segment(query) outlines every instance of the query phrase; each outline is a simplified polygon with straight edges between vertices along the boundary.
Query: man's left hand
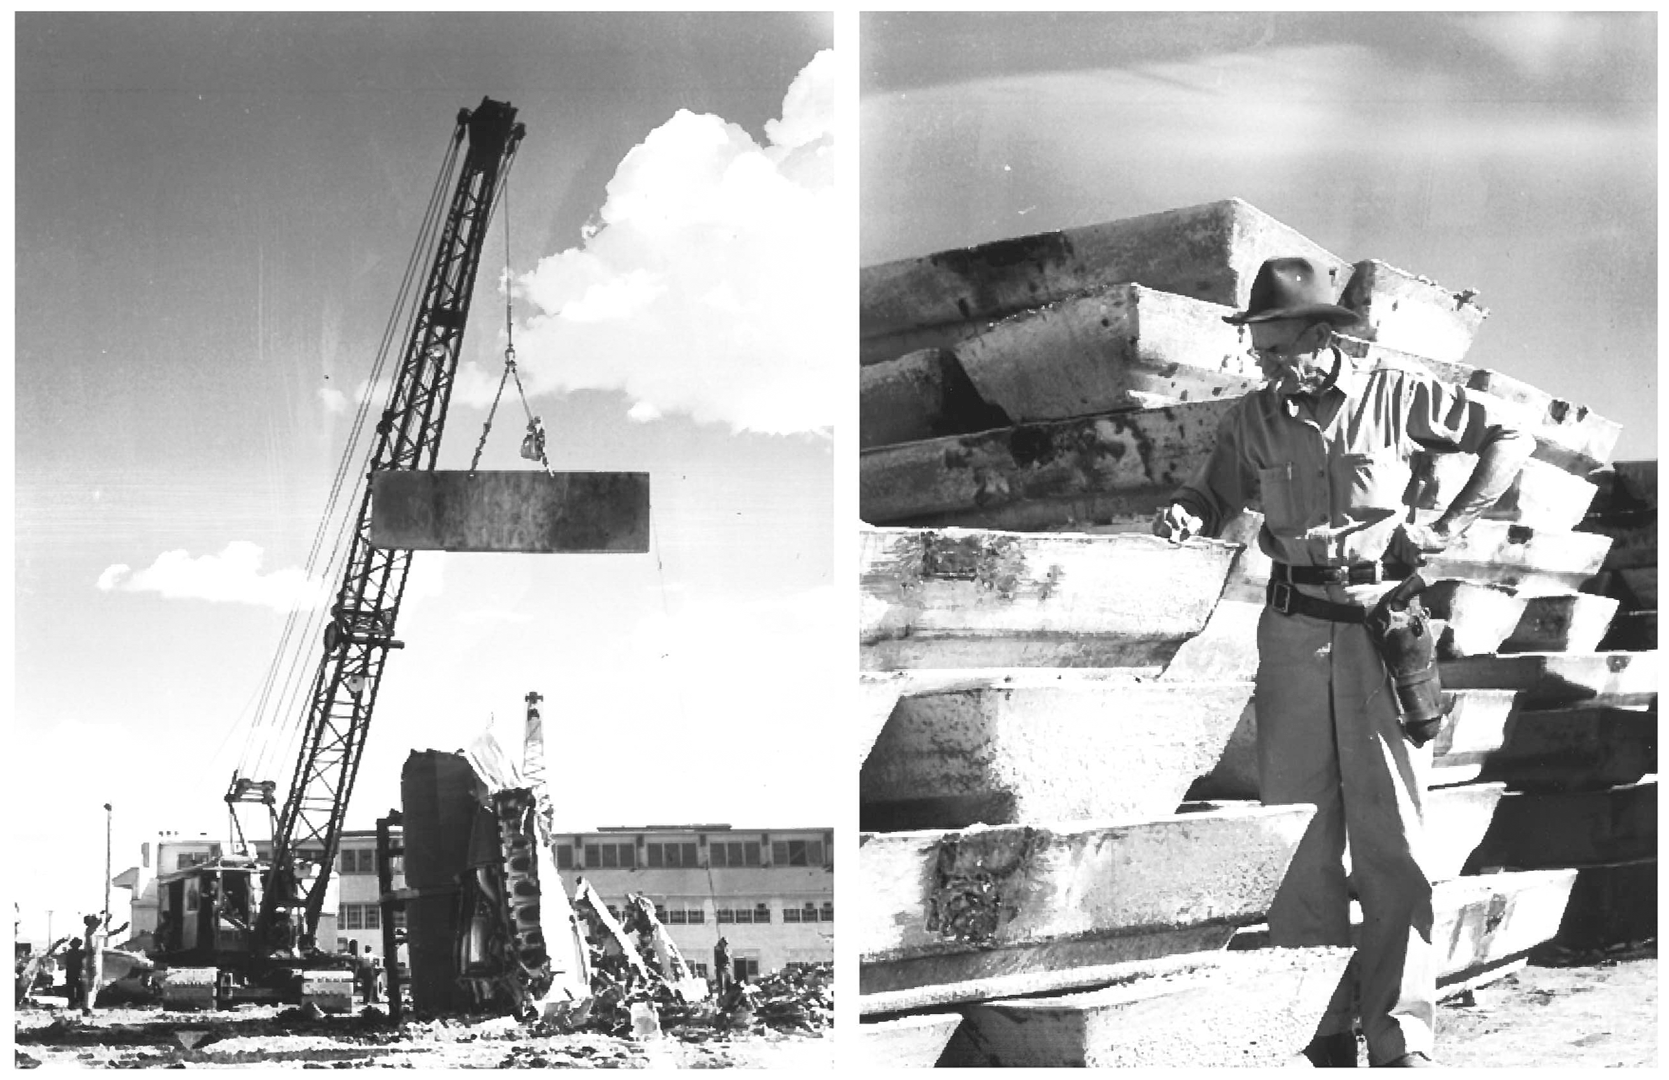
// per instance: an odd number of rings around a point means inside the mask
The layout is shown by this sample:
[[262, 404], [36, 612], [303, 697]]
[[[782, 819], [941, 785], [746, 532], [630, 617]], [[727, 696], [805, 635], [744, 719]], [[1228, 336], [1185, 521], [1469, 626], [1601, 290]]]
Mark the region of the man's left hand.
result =
[[1440, 553], [1446, 549], [1453, 537], [1446, 529], [1414, 523], [1402, 523], [1392, 537], [1385, 556], [1386, 561], [1416, 567], [1425, 565], [1429, 556]]

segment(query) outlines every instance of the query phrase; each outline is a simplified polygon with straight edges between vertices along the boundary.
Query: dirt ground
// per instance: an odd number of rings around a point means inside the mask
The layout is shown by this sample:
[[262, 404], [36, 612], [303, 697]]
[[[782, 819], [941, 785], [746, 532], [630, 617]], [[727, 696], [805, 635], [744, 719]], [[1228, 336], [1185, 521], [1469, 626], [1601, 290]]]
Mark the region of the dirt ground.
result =
[[1655, 1067], [1658, 1061], [1658, 969], [1655, 942], [1602, 956], [1543, 955], [1522, 971], [1445, 1004], [1439, 1012], [1436, 1060], [1443, 1066], [1512, 1068]]
[[174, 1067], [483, 1068], [748, 1068], [832, 1069], [834, 1040], [827, 1030], [817, 1034], [707, 1034], [699, 1042], [669, 1037], [635, 1040], [596, 1035], [540, 1035], [509, 1019], [408, 1021], [396, 1027], [377, 1014], [286, 1021], [275, 1007], [243, 1006], [233, 1012], [199, 1016], [165, 1013], [155, 1007], [105, 1009], [86, 1020], [51, 1005], [17, 1010], [15, 1062], [18, 1067], [73, 1066], [96, 1068]]
[[[188, 1017], [151, 1008], [104, 1010], [88, 1021], [47, 1005], [17, 1011], [15, 1061], [18, 1066], [183, 1067], [484, 1068], [647, 1068], [652, 1067], [830, 1069], [835, 1063], [835, 1037], [826, 1030], [817, 1035], [712, 1035], [697, 1043], [668, 1037], [639, 1041], [595, 1035], [538, 1035], [508, 1019], [410, 1021], [396, 1028], [376, 1016], [333, 1017], [322, 1020], [281, 1020], [277, 1009], [245, 1006], [233, 1013]], [[1542, 954], [1524, 970], [1442, 1004], [1438, 1020], [1437, 1063], [1442, 1066], [1504, 1068], [1655, 1067], [1658, 1060], [1657, 948], [1651, 943], [1606, 954]]]

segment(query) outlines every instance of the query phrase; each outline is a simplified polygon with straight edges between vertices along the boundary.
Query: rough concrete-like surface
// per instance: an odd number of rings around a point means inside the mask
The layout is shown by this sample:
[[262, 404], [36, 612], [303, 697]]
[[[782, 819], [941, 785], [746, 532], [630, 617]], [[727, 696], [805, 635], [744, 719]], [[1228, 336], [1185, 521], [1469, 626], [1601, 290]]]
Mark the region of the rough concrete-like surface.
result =
[[[1195, 777], [1212, 767], [1251, 697], [1252, 683], [1137, 683], [1095, 670], [1006, 674], [984, 687], [902, 697], [859, 774], [861, 828], [871, 832], [1049, 820], [1143, 821], [1172, 814]], [[1116, 768], [1118, 783], [1108, 783], [1108, 767]]]
[[384, 548], [478, 552], [564, 553], [646, 553], [649, 549], [650, 515], [650, 474], [629, 472], [565, 472], [548, 475], [542, 471], [476, 472], [433, 470], [387, 470], [372, 477], [371, 543]]
[[982, 399], [952, 350], [942, 349], [923, 349], [880, 363], [862, 367], [859, 377], [859, 440], [861, 449], [1006, 427], [1013, 422], [1005, 412]]
[[905, 1067], [932, 1067], [937, 1064], [946, 1046], [964, 1021], [961, 1012], [923, 1014], [866, 1022], [859, 1025], [854, 1034], [856, 1048], [850, 1058], [843, 1054], [843, 1064], [855, 1063], [871, 1070]]
[[866, 450], [859, 461], [859, 513], [869, 524], [957, 525], [1027, 531], [1065, 532], [1125, 515], [1147, 519], [1163, 497], [1184, 481], [1211, 451], [1217, 427], [1233, 402], [1216, 400], [1032, 424]]
[[1448, 658], [1494, 654], [1518, 624], [1529, 602], [1528, 598], [1515, 596], [1510, 589], [1453, 579], [1433, 582], [1421, 595], [1421, 601], [1434, 620], [1433, 632], [1439, 657]]
[[956, 355], [983, 399], [997, 405], [1016, 423], [1069, 418], [1119, 410], [1243, 396], [1265, 381], [1239, 329], [1222, 322], [1231, 308], [1132, 284], [1122, 284], [1054, 302], [1001, 320], [957, 345]]
[[1497, 747], [1448, 752], [1438, 759], [1446, 768], [1433, 771], [1433, 784], [1471, 779], [1505, 781], [1516, 789], [1545, 791], [1595, 789], [1635, 783], [1656, 770], [1657, 715], [1644, 709], [1597, 706], [1517, 712], [1501, 729]]
[[1471, 291], [1457, 292], [1377, 260], [1366, 260], [1356, 263], [1338, 303], [1360, 314], [1363, 325], [1355, 332], [1385, 347], [1411, 352], [1445, 362], [1458, 362], [1465, 356], [1488, 311], [1473, 300]]
[[1423, 573], [1429, 581], [1451, 578], [1513, 586], [1522, 597], [1575, 592], [1602, 564], [1611, 540], [1589, 533], [1532, 530], [1505, 521], [1479, 520], [1443, 552], [1433, 557]]
[[911, 350], [931, 346], [950, 347], [991, 320], [1091, 289], [1128, 282], [1237, 308], [1248, 298], [1253, 277], [1264, 259], [1279, 255], [1304, 254], [1334, 275], [1335, 292], [1342, 291], [1354, 268], [1294, 230], [1237, 198], [1109, 222], [1015, 238], [860, 269], [860, 361], [866, 364], [889, 359]]
[[1619, 607], [1619, 602], [1614, 598], [1582, 594], [1533, 598], [1528, 601], [1522, 617], [1498, 651], [1505, 653], [1538, 652], [1594, 652], [1604, 637]]
[[1506, 795], [1506, 785], [1501, 783], [1477, 783], [1448, 788], [1431, 789], [1427, 792], [1424, 866], [1432, 881], [1442, 881], [1457, 877], [1489, 831], [1498, 805]]
[[967, 1008], [967, 1020], [946, 1051], [947, 1062], [961, 1065], [1114, 1067], [1269, 1066], [1285, 1064], [1308, 1043], [1352, 952], [1347, 949], [1295, 949], [1210, 955], [1195, 969], [1134, 978], [1120, 985], [1064, 996], [993, 1002]]
[[1440, 676], [1445, 690], [1476, 689], [1501, 689], [1519, 691], [1518, 709], [1553, 709], [1579, 705], [1635, 706], [1652, 704], [1657, 694], [1657, 655], [1655, 651], [1642, 653], [1550, 653], [1466, 658], [1440, 663]]
[[1473, 970], [1491, 966], [1550, 941], [1557, 935], [1577, 872], [1563, 869], [1503, 873], [1455, 879], [1435, 885], [1433, 900], [1435, 918], [1432, 937], [1440, 980], [1459, 978]]
[[1471, 859], [1474, 869], [1505, 867], [1519, 869], [1584, 866], [1652, 858], [1656, 854], [1657, 788], [1655, 776], [1638, 783], [1601, 790], [1552, 793], [1513, 793], [1499, 800], [1491, 826]]
[[[996, 950], [1103, 941], [1110, 945], [1180, 934], [1164, 951], [1176, 953], [1194, 927], [1223, 933], [1260, 916], [1268, 904], [1314, 811], [1308, 806], [1239, 809], [1183, 815], [1147, 823], [1116, 825], [1001, 826], [988, 829], [867, 835], [860, 842], [856, 948], [867, 966], [859, 981], [864, 993], [1017, 972], [1024, 967], [984, 967]], [[919, 981], [876, 984], [870, 965], [928, 957], [963, 958], [963, 972], [937, 972]], [[1104, 954], [1081, 961], [1100, 964], [1164, 954], [1145, 949], [1132, 955]]]
[[[1122, 666], [1096, 660], [1132, 647], [1159, 645], [1169, 650], [1201, 629], [1220, 595], [1236, 546], [1209, 540], [1176, 546], [1154, 536], [1039, 535], [968, 530], [870, 529], [860, 535], [860, 639], [862, 667], [870, 670], [899, 660], [877, 651], [892, 643], [926, 651], [910, 657], [910, 666]], [[1060, 650], [1078, 660], [1060, 665]], [[935, 649], [945, 654], [934, 663]]]

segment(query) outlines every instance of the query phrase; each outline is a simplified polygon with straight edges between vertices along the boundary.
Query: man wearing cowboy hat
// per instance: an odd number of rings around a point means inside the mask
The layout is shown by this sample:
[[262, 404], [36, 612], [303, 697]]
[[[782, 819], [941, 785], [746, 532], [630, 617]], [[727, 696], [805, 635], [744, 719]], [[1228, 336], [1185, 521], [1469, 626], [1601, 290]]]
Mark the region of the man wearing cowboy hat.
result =
[[[1305, 258], [1275, 258], [1262, 264], [1245, 310], [1224, 319], [1245, 329], [1268, 384], [1237, 402], [1221, 423], [1214, 453], [1155, 519], [1154, 532], [1179, 542], [1193, 535], [1217, 535], [1227, 519], [1252, 506], [1265, 514], [1258, 545], [1273, 561], [1268, 603], [1260, 616], [1255, 699], [1261, 796], [1265, 804], [1313, 803], [1318, 809], [1267, 915], [1274, 946], [1350, 946], [1350, 885], [1364, 912], [1358, 950], [1305, 1054], [1317, 1065], [1356, 1066], [1353, 1013], [1359, 1014], [1372, 1065], [1431, 1066], [1435, 1010], [1432, 887], [1424, 866], [1422, 819], [1430, 740], [1442, 718], [1404, 729], [1388, 672], [1364, 625], [1365, 611], [1400, 578], [1443, 549], [1506, 491], [1535, 446], [1532, 437], [1486, 412], [1476, 400], [1416, 365], [1385, 361], [1361, 371], [1333, 341], [1334, 332], [1358, 321], [1358, 315], [1333, 303], [1328, 275]], [[1410, 456], [1420, 452], [1477, 454], [1477, 467], [1447, 508], [1430, 524], [1415, 524], [1405, 498], [1411, 477]], [[1352, 867], [1348, 885], [1344, 862], [1347, 836]]]

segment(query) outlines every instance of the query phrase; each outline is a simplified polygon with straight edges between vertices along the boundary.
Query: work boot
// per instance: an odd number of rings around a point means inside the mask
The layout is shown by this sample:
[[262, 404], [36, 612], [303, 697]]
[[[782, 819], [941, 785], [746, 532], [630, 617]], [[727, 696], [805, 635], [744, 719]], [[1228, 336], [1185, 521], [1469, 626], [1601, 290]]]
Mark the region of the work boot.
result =
[[1422, 1052], [1411, 1052], [1398, 1057], [1384, 1063], [1382, 1067], [1437, 1067], [1435, 1062], [1426, 1054]]
[[1304, 1050], [1304, 1055], [1314, 1067], [1358, 1067], [1358, 1054], [1356, 1036], [1352, 1030], [1333, 1034], [1316, 1036]]

